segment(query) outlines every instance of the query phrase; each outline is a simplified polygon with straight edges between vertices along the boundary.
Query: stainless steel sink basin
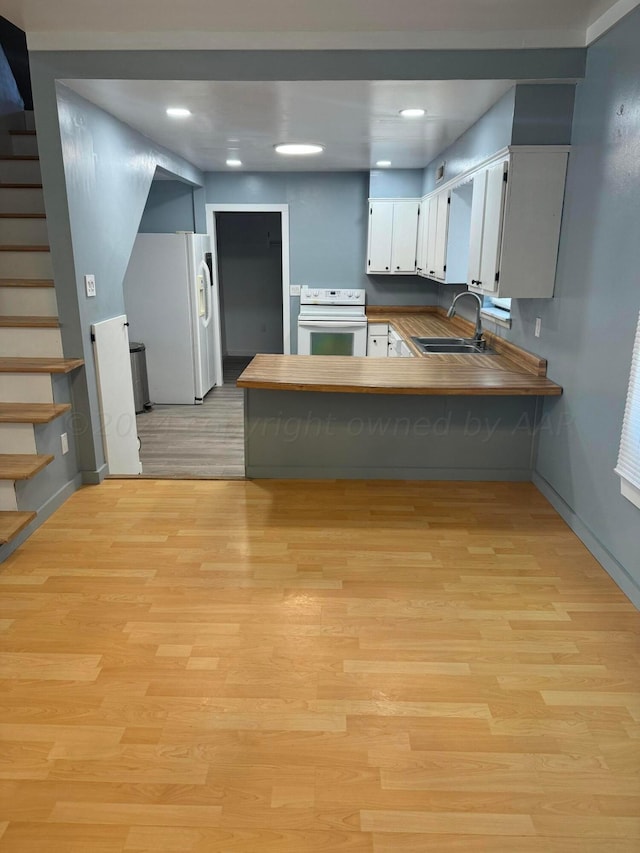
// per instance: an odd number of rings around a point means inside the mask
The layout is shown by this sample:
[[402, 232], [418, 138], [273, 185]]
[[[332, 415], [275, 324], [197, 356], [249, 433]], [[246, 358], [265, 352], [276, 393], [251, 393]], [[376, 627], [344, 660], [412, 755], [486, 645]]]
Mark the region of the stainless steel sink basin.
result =
[[427, 338], [415, 336], [411, 338], [423, 354], [452, 354], [495, 355], [496, 351], [472, 339], [456, 338]]

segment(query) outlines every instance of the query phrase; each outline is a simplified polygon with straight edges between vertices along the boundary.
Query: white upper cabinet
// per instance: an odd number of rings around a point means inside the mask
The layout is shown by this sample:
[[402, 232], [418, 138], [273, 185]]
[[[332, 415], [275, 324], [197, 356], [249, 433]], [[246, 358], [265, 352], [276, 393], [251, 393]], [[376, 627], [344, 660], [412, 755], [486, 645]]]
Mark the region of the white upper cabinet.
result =
[[448, 191], [444, 191], [439, 193], [437, 197], [436, 219], [435, 247], [432, 262], [434, 272], [434, 277], [441, 281], [445, 281], [447, 265], [447, 243], [448, 237], [449, 215], [450, 195]]
[[420, 203], [416, 200], [402, 200], [398, 201], [369, 201], [369, 226], [367, 272], [377, 274], [416, 274], [416, 268], [418, 231]]
[[501, 298], [549, 298], [553, 296], [568, 157], [567, 150], [538, 148], [512, 152], [508, 158], [489, 166], [474, 176], [469, 253], [468, 286], [474, 291]]

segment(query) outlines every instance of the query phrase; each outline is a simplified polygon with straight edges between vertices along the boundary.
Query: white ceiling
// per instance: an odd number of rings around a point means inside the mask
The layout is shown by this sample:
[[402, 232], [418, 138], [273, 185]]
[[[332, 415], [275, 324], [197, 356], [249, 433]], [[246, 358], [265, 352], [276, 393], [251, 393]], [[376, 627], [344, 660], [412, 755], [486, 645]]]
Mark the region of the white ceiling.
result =
[[613, 6], [632, 7], [638, 0], [449, 0], [274, 0], [238, 0], [213, 3], [209, 0], [64, 0], [2, 0], [0, 13], [28, 32], [30, 46], [35, 49], [189, 47], [238, 47], [273, 46], [294, 48], [323, 47], [467, 47], [584, 46], [588, 27]]
[[[422, 168], [469, 127], [513, 85], [513, 81], [391, 81], [274, 82], [156, 81], [65, 80], [66, 85], [139, 131], [207, 171], [226, 169], [225, 160], [233, 156], [242, 160], [245, 171], [370, 169], [380, 159], [391, 160], [394, 168]], [[311, 157], [282, 157], [273, 150], [277, 142], [319, 142], [327, 147], [323, 154]], [[185, 106], [194, 113], [189, 119], [169, 119], [165, 111], [168, 106]], [[399, 114], [399, 109], [418, 106], [428, 110], [423, 119], [404, 119]]]

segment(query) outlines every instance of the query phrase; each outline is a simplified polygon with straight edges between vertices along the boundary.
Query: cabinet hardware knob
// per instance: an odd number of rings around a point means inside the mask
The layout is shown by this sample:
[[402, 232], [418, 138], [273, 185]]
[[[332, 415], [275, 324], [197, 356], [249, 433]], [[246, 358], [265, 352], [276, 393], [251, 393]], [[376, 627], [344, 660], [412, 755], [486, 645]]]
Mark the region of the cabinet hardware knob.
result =
[[389, 267], [387, 266], [384, 268], [387, 270], [389, 270]]

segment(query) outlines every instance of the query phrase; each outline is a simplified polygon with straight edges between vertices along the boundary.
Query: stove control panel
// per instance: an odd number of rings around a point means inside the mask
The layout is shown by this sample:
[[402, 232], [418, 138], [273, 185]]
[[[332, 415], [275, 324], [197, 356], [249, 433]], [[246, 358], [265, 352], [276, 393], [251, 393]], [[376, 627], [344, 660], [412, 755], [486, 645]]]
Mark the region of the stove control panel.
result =
[[334, 289], [303, 286], [301, 290], [301, 305], [365, 305], [365, 299], [366, 291], [363, 289]]

